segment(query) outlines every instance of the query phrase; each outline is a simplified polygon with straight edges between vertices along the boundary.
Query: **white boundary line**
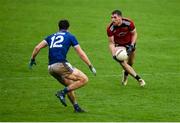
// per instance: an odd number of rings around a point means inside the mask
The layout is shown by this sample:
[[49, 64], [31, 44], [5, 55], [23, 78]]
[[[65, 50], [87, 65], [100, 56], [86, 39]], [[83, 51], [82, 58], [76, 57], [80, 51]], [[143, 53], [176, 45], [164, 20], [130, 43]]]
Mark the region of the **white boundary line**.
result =
[[[51, 76], [41, 76], [37, 77], [31, 76], [23, 76], [21, 77], [11, 77], [3, 78], [5, 77], [0, 78], [0, 81], [7, 80], [14, 80], [29, 79], [44, 79], [51, 78]], [[172, 76], [179, 77], [180, 79], [180, 73], [176, 72], [178, 73], [167, 72], [165, 73], [149, 73], [139, 74], [142, 76], [165, 76], [169, 75], [171, 77]], [[98, 75], [95, 77], [100, 78], [116, 77], [120, 77], [123, 75], [119, 74], [107, 74], [105, 75]], [[91, 78], [94, 77], [96, 76], [94, 76], [90, 75], [92, 76], [87, 76]]]

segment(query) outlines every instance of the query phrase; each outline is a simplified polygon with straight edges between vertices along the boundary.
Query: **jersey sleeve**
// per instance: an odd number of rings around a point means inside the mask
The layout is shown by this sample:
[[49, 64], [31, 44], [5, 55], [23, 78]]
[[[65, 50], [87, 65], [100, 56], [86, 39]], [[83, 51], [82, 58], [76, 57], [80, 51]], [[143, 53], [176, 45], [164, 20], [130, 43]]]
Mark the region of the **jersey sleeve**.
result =
[[49, 45], [51, 41], [51, 36], [48, 36], [44, 39], [48, 44]]
[[114, 36], [113, 35], [113, 33], [111, 29], [113, 27], [108, 26], [107, 29], [107, 33], [108, 37]]
[[130, 21], [130, 23], [129, 30], [132, 31], [135, 29], [135, 26], [133, 21]]
[[71, 43], [73, 47], [74, 47], [79, 44], [75, 36], [72, 35], [71, 38]]

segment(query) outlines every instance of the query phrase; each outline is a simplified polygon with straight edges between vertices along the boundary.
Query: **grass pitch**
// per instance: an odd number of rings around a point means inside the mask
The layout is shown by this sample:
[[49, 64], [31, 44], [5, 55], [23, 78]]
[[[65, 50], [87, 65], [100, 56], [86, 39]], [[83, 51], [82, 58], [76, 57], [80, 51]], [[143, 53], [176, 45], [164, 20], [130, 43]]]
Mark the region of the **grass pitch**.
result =
[[[160, 1], [154, 0], [78, 0], [22, 0], [0, 0], [0, 39], [1, 43], [0, 48], [0, 103], [0, 121], [57, 121], [61, 122], [66, 121], [87, 121], [95, 122], [106, 121], [110, 122], [121, 121], [180, 121], [180, 67], [180, 59], [179, 55], [180, 49], [180, 27], [179, 0], [170, 0], [172, 1], [162, 0]], [[82, 47], [86, 52], [97, 70], [97, 75], [95, 78], [78, 57], [72, 49], [68, 56], [70, 63], [80, 69], [88, 75], [89, 81], [88, 85], [76, 91], [79, 104], [89, 113], [77, 114], [73, 113], [73, 109], [69, 102], [66, 108], [61, 105], [54, 95], [57, 90], [63, 88], [60, 84], [47, 73], [47, 49], [43, 49], [37, 58], [37, 65], [33, 70], [29, 70], [27, 66], [34, 46], [42, 40], [48, 35], [57, 31], [57, 25], [58, 19], [66, 18], [70, 20], [71, 25], [70, 30], [77, 38]], [[127, 87], [120, 86], [121, 74], [121, 68], [111, 57], [108, 47], [108, 43], [106, 33], [106, 27], [110, 20], [110, 15], [113, 9], [121, 9], [125, 17], [130, 17], [135, 23], [138, 34], [137, 53], [134, 67], [139, 74], [146, 80], [147, 86], [144, 88], [140, 88], [135, 80], [130, 77]]]

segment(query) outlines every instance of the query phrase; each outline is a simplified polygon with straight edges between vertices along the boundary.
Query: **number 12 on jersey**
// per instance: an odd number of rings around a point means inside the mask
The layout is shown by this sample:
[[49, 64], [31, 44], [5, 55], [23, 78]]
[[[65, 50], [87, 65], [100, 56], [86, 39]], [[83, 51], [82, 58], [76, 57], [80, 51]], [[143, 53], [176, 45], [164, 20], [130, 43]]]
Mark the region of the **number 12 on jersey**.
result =
[[58, 36], [53, 36], [51, 39], [51, 43], [50, 48], [55, 48], [64, 46], [61, 44], [64, 40], [64, 37], [60, 35]]

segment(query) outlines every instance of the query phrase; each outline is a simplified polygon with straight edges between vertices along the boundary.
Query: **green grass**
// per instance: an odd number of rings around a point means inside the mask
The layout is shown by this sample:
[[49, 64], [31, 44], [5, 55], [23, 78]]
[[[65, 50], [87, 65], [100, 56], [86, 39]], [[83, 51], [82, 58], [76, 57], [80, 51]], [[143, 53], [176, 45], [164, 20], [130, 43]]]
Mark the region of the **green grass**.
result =
[[[78, 0], [2, 0], [0, 2], [0, 58], [0, 121], [87, 121], [109, 121], [164, 121], [180, 121], [180, 95], [179, 91], [180, 85], [180, 59], [179, 55], [180, 49], [180, 27], [179, 0], [162, 0], [160, 1], [154, 0]], [[79, 114], [73, 113], [73, 109], [69, 101], [66, 108], [61, 105], [54, 95], [57, 90], [64, 87], [48, 74], [47, 67], [47, 49], [43, 49], [37, 58], [37, 65], [33, 70], [29, 70], [27, 66], [34, 46], [42, 40], [48, 35], [57, 31], [57, 21], [62, 18], [66, 18], [70, 20], [71, 26], [70, 31], [75, 34], [81, 45], [88, 55], [97, 70], [97, 75], [95, 78], [78, 57], [72, 49], [67, 57], [72, 64], [80, 69], [88, 75], [89, 81], [88, 85], [76, 91], [79, 104], [89, 113]], [[122, 9], [124, 17], [130, 17], [135, 22], [138, 33], [137, 55], [134, 67], [139, 74], [146, 80], [147, 86], [144, 88], [140, 88], [135, 80], [130, 77], [129, 82], [127, 87], [121, 86], [119, 82], [121, 78], [121, 68], [116, 62], [112, 60], [108, 47], [108, 43], [106, 33], [106, 27], [110, 20], [111, 11], [115, 9]]]

